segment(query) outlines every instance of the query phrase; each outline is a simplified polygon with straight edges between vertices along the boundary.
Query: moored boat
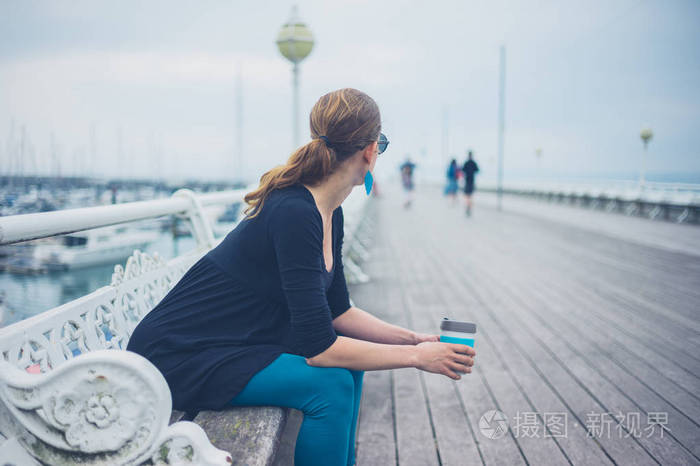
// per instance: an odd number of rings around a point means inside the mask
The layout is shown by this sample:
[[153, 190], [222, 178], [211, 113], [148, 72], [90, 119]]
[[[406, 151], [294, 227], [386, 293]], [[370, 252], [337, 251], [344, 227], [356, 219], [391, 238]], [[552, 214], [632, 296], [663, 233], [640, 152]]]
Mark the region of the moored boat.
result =
[[33, 257], [41, 263], [52, 269], [78, 268], [101, 264], [118, 262], [132, 255], [135, 249], [143, 249], [158, 238], [158, 232], [130, 229], [126, 227], [111, 226], [59, 236], [55, 244], [41, 244], [34, 247]]

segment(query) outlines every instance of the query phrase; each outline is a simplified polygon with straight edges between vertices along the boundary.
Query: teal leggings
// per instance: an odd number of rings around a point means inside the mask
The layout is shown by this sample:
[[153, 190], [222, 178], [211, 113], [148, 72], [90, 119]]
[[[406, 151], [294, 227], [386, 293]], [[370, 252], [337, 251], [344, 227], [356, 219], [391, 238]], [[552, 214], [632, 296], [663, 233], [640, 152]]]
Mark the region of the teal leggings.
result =
[[308, 366], [304, 357], [283, 352], [276, 360], [253, 376], [246, 386], [230, 403], [235, 406], [282, 406], [302, 410], [304, 417], [295, 446], [295, 466], [323, 465], [328, 466], [351, 466], [355, 464], [355, 434], [362, 387], [363, 372], [340, 368], [325, 368]]

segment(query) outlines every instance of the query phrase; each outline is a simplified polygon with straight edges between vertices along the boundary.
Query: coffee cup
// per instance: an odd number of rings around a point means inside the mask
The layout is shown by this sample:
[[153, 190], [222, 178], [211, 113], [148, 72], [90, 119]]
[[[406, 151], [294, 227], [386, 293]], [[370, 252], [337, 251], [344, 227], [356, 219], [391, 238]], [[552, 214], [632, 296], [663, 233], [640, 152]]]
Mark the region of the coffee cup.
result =
[[[474, 348], [476, 332], [476, 324], [468, 322], [455, 321], [445, 318], [441, 322], [440, 326], [441, 330], [440, 341], [442, 342], [467, 345]], [[464, 374], [464, 372], [457, 372], [460, 374]]]
[[476, 332], [476, 324], [469, 322], [456, 321], [445, 318], [441, 321], [440, 327], [441, 331], [440, 340], [442, 342], [461, 344], [467, 345], [474, 348]]

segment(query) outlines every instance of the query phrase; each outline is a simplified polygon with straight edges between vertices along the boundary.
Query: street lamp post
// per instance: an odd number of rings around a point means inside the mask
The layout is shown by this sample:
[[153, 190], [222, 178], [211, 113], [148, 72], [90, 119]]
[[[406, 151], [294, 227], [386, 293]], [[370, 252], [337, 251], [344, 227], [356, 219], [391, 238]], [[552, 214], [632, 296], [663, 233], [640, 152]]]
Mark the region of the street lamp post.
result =
[[281, 28], [277, 38], [276, 43], [281, 54], [293, 64], [292, 72], [293, 76], [293, 108], [292, 123], [293, 133], [292, 137], [294, 148], [299, 147], [299, 63], [310, 54], [314, 44], [313, 36], [310, 30], [298, 17], [297, 7], [293, 6], [289, 20]]
[[640, 136], [643, 142], [644, 148], [644, 152], [642, 158], [642, 162], [640, 172], [640, 177], [639, 184], [641, 188], [644, 188], [645, 180], [646, 161], [647, 155], [647, 148], [649, 141], [653, 138], [653, 133], [651, 129], [647, 128], [641, 131]]
[[505, 77], [506, 57], [505, 46], [500, 46], [499, 65], [499, 95], [498, 118], [498, 177], [497, 188], [498, 210], [502, 209], [503, 175], [504, 138], [505, 124]]

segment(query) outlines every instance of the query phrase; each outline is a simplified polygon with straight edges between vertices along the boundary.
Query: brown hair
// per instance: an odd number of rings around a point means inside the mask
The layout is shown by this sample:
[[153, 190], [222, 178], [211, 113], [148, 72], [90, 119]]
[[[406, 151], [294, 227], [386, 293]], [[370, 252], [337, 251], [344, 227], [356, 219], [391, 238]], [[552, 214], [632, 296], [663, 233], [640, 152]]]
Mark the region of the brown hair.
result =
[[[322, 181], [336, 170], [338, 166], [355, 153], [378, 139], [381, 128], [381, 123], [379, 109], [375, 101], [363, 92], [350, 88], [345, 88], [328, 93], [321, 97], [313, 107], [310, 116], [310, 126], [312, 141], [297, 149], [289, 158], [286, 164], [275, 167], [262, 175], [259, 187], [243, 198], [248, 205], [244, 213], [250, 218], [255, 217], [261, 210], [266, 199], [273, 190], [282, 188], [298, 183], [314, 185]], [[327, 142], [319, 137], [326, 136]]]

